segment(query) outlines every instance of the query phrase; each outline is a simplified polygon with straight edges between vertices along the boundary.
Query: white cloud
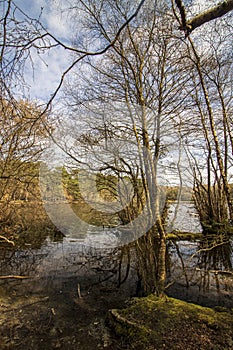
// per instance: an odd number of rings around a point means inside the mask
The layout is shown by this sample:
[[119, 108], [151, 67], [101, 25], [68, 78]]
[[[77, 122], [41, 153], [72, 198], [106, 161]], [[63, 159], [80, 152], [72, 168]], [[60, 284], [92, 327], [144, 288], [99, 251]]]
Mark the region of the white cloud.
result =
[[45, 101], [48, 100], [51, 95], [54, 92], [58, 85], [62, 74], [64, 70], [67, 65], [68, 58], [66, 52], [62, 48], [58, 47], [59, 48], [55, 48], [42, 56], [39, 56], [35, 51], [32, 55], [33, 64], [33, 68], [28, 65], [25, 71], [26, 76], [25, 78], [30, 87], [29, 94], [31, 99], [41, 99]]
[[[37, 99], [47, 101], [54, 92], [60, 82], [61, 76], [64, 71], [68, 66], [70, 61], [69, 53], [60, 47], [55, 47], [40, 55], [34, 49], [31, 53], [32, 65], [29, 60], [25, 68], [25, 82], [29, 85], [29, 89], [24, 92], [24, 95], [28, 94], [30, 99]], [[65, 1], [53, 0], [48, 1], [42, 0], [27, 1], [17, 0], [14, 2], [28, 15], [33, 18], [38, 18], [41, 12], [40, 19], [43, 25], [57, 38], [66, 42], [66, 43], [72, 38], [72, 31], [70, 23], [67, 20], [67, 16], [66, 12], [60, 10], [65, 3]]]
[[42, 0], [35, 0], [35, 8], [43, 8], [41, 19], [46, 26], [49, 31], [58, 38], [62, 38], [68, 40], [72, 37], [72, 24], [69, 18], [69, 11], [67, 11], [67, 1], [61, 0], [52, 0], [48, 1]]

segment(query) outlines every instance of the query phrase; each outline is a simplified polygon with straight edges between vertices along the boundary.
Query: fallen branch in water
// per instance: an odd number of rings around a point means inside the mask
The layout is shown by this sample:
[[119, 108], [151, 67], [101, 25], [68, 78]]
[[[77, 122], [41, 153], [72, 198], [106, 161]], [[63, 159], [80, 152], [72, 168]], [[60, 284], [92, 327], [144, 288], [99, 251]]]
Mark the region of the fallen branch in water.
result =
[[0, 239], [2, 239], [6, 242], [13, 245], [14, 247], [15, 245], [16, 244], [12, 241], [1, 235], [0, 234]]
[[4, 276], [0, 276], [0, 279], [28, 279], [32, 277], [28, 276], [25, 276], [11, 275], [8, 275]]
[[80, 285], [79, 282], [77, 288], [77, 293], [79, 298], [82, 298]]
[[225, 270], [227, 271], [221, 270], [207, 270], [199, 268], [197, 268], [194, 270], [203, 272], [208, 273], [212, 273], [216, 275], [222, 275], [233, 276], [233, 272], [231, 271]]
[[209, 247], [203, 248], [201, 248], [198, 250], [193, 254], [192, 255], [189, 260], [191, 261], [195, 256], [203, 252], [208, 252], [216, 248], [217, 247], [222, 246], [228, 243], [227, 241], [225, 241], [218, 243], [214, 244]]

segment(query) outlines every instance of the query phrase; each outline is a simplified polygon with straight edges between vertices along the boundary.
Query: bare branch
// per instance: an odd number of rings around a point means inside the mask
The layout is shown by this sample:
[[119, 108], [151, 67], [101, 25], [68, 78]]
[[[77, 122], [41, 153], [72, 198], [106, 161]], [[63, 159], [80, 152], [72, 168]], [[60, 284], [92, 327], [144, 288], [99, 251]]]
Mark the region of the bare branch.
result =
[[2, 62], [2, 59], [3, 57], [6, 44], [7, 28], [7, 19], [9, 15], [10, 11], [11, 4], [11, 0], [9, 0], [8, 3], [6, 14], [5, 14], [3, 22], [3, 40], [1, 52], [0, 57], [0, 62]]
[[14, 247], [15, 243], [14, 242], [8, 239], [4, 236], [0, 235], [0, 239], [1, 239], [8, 243], [13, 245]]
[[192, 18], [188, 20], [186, 18], [186, 12], [182, 0], [175, 0], [176, 5], [179, 10], [181, 19], [180, 24], [181, 24], [180, 29], [184, 31], [187, 37], [193, 30], [194, 30], [199, 27], [206, 23], [222, 16], [233, 10], [233, 0], [225, 0], [221, 2], [215, 6], [205, 11], [200, 13]]
[[175, 2], [179, 10], [181, 18], [182, 28], [185, 29], [186, 29], [187, 25], [186, 17], [186, 13], [185, 8], [182, 2], [182, 0], [175, 0]]
[[214, 7], [206, 11], [199, 14], [193, 18], [187, 21], [186, 29], [187, 28], [189, 32], [189, 33], [198, 27], [199, 27], [205, 23], [206, 23], [217, 18], [221, 17], [229, 12], [233, 10], [233, 0], [225, 0], [220, 3]]
[[0, 279], [28, 279], [31, 277], [27, 276], [24, 276], [12, 275], [9, 275], [5, 276], [0, 276]]
[[79, 58], [74, 61], [63, 73], [61, 77], [60, 81], [57, 87], [46, 105], [46, 106], [42, 113], [43, 115], [49, 108], [49, 107], [57, 95], [63, 83], [66, 76], [72, 69], [79, 62], [83, 59], [88, 56], [96, 56], [101, 55], [107, 52], [110, 48], [114, 46], [114, 45], [118, 39], [121, 33], [128, 25], [138, 14], [145, 1], [146, 0], [142, 0], [133, 14], [133, 15], [128, 18], [125, 22], [119, 29], [116, 34], [114, 38], [106, 47], [101, 50], [94, 52], [86, 52], [82, 50], [69, 47], [66, 46], [49, 33], [47, 34], [60, 45], [66, 49], [82, 54]]

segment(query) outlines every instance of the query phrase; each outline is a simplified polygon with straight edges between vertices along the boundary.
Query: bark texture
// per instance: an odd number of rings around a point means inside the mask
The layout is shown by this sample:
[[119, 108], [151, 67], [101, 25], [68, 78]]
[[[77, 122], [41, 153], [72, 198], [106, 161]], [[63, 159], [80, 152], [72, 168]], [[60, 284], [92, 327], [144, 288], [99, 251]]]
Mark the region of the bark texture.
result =
[[208, 22], [217, 18], [221, 17], [229, 12], [233, 10], [233, 0], [225, 0], [207, 10], [200, 13], [187, 21], [186, 16], [185, 8], [183, 4], [182, 0], [175, 0], [176, 5], [179, 10], [181, 19], [180, 22], [181, 25], [180, 28], [185, 31], [187, 37], [193, 30], [194, 30], [199, 27]]

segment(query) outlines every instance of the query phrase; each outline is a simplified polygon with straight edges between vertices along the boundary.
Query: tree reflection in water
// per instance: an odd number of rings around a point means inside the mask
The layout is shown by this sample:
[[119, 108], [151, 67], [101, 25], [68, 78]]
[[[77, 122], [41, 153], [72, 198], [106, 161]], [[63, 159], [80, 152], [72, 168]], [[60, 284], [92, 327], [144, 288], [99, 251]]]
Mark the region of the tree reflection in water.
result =
[[[63, 290], [63, 282], [73, 279], [81, 284], [82, 292], [89, 291], [94, 285], [98, 285], [102, 288], [110, 288], [124, 289], [130, 296], [140, 294], [140, 281], [137, 274], [137, 261], [133, 244], [131, 247], [127, 246], [111, 251], [104, 251], [81, 247], [79, 241], [61, 237], [58, 241], [47, 238], [39, 249], [34, 249], [29, 246], [25, 249], [0, 249], [0, 267], [1, 275], [19, 275], [30, 276], [30, 285], [25, 281], [15, 281], [14, 284], [19, 282], [21, 291], [23, 286], [33, 291], [39, 287], [54, 289], [58, 288], [57, 284], [61, 284], [59, 289]], [[221, 305], [233, 307], [233, 285], [232, 242], [231, 238], [221, 235], [213, 237], [206, 236], [203, 240], [197, 242], [185, 241], [167, 241], [167, 277], [167, 283], [169, 288], [165, 289], [169, 295], [207, 305]], [[6, 288], [6, 283], [3, 279], [0, 284]]]
[[169, 285], [168, 294], [183, 298], [206, 305], [217, 305], [232, 306], [233, 284], [233, 270], [232, 257], [233, 259], [232, 239], [225, 235], [212, 236], [205, 236], [200, 242], [193, 242], [183, 241], [170, 243], [170, 269], [168, 281]]
[[200, 270], [201, 278], [201, 285], [200, 285], [202, 289], [207, 291], [211, 288], [211, 283], [215, 283], [215, 286], [218, 293], [221, 293], [221, 290], [228, 292], [232, 291], [233, 274], [232, 267], [232, 242], [228, 236], [224, 235], [219, 235], [215, 236], [207, 236], [200, 242], [199, 247], [199, 259], [198, 266]]

